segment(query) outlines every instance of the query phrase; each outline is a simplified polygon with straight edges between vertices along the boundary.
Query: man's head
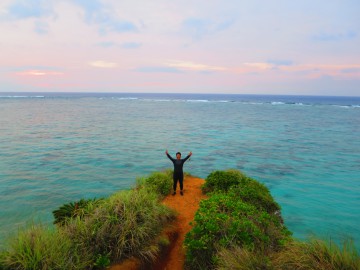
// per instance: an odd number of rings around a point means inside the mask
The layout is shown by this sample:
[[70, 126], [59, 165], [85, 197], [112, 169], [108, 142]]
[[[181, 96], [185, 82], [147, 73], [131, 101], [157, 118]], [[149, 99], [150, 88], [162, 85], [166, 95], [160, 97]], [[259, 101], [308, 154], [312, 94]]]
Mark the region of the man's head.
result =
[[176, 157], [178, 160], [181, 159], [181, 154], [182, 153], [178, 152], [176, 153]]

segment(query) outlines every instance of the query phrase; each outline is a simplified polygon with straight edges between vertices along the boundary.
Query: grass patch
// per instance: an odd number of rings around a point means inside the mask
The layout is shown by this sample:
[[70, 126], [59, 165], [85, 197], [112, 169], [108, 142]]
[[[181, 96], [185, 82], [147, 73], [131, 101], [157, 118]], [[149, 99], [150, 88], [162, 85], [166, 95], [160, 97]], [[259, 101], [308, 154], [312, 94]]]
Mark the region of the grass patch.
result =
[[161, 231], [164, 225], [174, 218], [175, 214], [166, 207], [158, 202], [158, 195], [150, 190], [144, 188], [130, 191], [122, 191], [113, 195], [92, 213], [83, 220], [79, 219], [74, 219], [65, 229], [75, 244], [84, 248], [88, 253], [100, 255], [109, 257], [112, 262], [116, 262], [132, 256], [137, 257], [145, 261], [154, 259], [159, 251], [153, 240]]
[[172, 183], [171, 171], [160, 173], [153, 173], [148, 177], [141, 180], [135, 188], [131, 190], [118, 192], [107, 198], [102, 199], [84, 200], [64, 205], [53, 212], [57, 228], [51, 228], [44, 226], [33, 226], [26, 230], [22, 230], [14, 237], [10, 239], [7, 249], [0, 252], [0, 269], [102, 269], [112, 263], [119, 262], [130, 257], [136, 257], [145, 262], [154, 261], [166, 243], [160, 236], [161, 230], [175, 218], [175, 213], [159, 202], [161, 198], [166, 195], [168, 183]]
[[360, 270], [360, 259], [356, 249], [352, 241], [348, 240], [344, 241], [341, 249], [336, 243], [331, 241], [327, 242], [317, 239], [312, 239], [307, 242], [301, 242], [295, 241], [289, 244], [280, 252], [273, 254], [272, 259], [272, 264], [275, 269], [287, 270], [294, 269], [304, 269], [335, 270]]
[[0, 258], [0, 269], [67, 269], [84, 269], [89, 265], [91, 265], [91, 257], [89, 254], [82, 252], [79, 248], [74, 245], [69, 237], [61, 231], [54, 230], [41, 225], [34, 225], [26, 230], [20, 231], [15, 238], [11, 239], [8, 250], [2, 252]]
[[268, 257], [261, 253], [257, 252], [252, 252], [246, 249], [242, 248], [238, 246], [234, 246], [230, 248], [223, 248], [218, 251], [217, 255], [218, 261], [217, 259], [217, 264], [215, 269], [222, 270], [226, 270], [230, 269], [235, 270], [242, 270], [265, 269], [273, 269], [270, 261]]
[[164, 197], [170, 193], [172, 189], [173, 182], [173, 178], [172, 177], [173, 171], [171, 170], [167, 170], [163, 172], [155, 172], [146, 177], [136, 178], [137, 187], [141, 187], [152, 190], [161, 196]]

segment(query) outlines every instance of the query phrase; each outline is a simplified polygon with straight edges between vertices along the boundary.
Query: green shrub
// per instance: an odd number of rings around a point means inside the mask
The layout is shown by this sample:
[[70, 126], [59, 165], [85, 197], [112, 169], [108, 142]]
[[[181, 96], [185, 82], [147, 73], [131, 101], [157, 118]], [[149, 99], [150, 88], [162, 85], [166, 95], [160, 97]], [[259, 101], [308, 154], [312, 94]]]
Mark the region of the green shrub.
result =
[[186, 258], [186, 264], [191, 269], [209, 269], [215, 266], [218, 259], [216, 255], [218, 249], [224, 247], [238, 246], [251, 251], [257, 250], [265, 253], [278, 248], [286, 241], [290, 233], [280, 222], [278, 218], [264, 211], [258, 209], [254, 206], [237, 199], [225, 193], [214, 193], [209, 199], [201, 201], [200, 207], [195, 216], [195, 224], [191, 231], [186, 235], [185, 241], [185, 245], [187, 249]]
[[241, 172], [236, 170], [229, 170], [225, 171], [215, 171], [210, 174], [206, 179], [206, 181], [203, 187], [203, 191], [208, 193], [213, 192], [224, 192], [228, 191], [229, 196], [234, 197], [234, 199], [238, 199], [251, 204], [258, 208], [266, 211], [271, 214], [275, 214], [282, 220], [280, 212], [280, 206], [275, 201], [271, 195], [269, 189], [263, 184], [247, 176]]
[[229, 190], [230, 187], [237, 185], [241, 183], [245, 183], [249, 180], [248, 179], [245, 174], [244, 174], [237, 170], [229, 170], [225, 171], [215, 171], [209, 174], [203, 186], [203, 192], [208, 193], [208, 192], [219, 191], [225, 191]]
[[86, 252], [97, 256], [107, 254], [111, 261], [119, 261], [131, 256], [135, 256], [144, 260], [153, 260], [159, 251], [157, 244], [153, 241], [159, 234], [165, 224], [174, 218], [175, 214], [166, 207], [159, 203], [157, 194], [151, 190], [147, 189], [137, 189], [135, 190], [118, 192], [105, 201], [90, 214], [82, 220], [78, 218], [73, 220], [65, 228], [69, 236], [77, 246], [81, 246]]
[[103, 255], [99, 254], [94, 264], [95, 268], [102, 269], [106, 268], [106, 267], [110, 266], [111, 262], [108, 254]]
[[338, 245], [331, 241], [328, 243], [320, 240], [314, 239], [307, 242], [301, 242], [295, 241], [287, 244], [283, 250], [273, 255], [272, 262], [274, 269], [287, 270], [293, 270], [302, 269], [310, 270], [314, 269], [323, 270], [360, 270], [360, 259], [356, 249], [352, 241], [344, 241], [342, 250]]
[[53, 223], [61, 226], [65, 224], [68, 220], [75, 217], [79, 217], [81, 218], [93, 210], [98, 204], [102, 202], [103, 199], [97, 199], [93, 198], [95, 199], [82, 199], [79, 201], [65, 204], [52, 212], [54, 217], [54, 221]]
[[172, 171], [168, 170], [169, 171], [161, 172], [155, 172], [150, 175], [150, 176], [137, 179], [137, 185], [140, 186], [153, 190], [161, 196], [165, 196], [169, 194], [171, 192], [173, 183], [172, 176]]
[[280, 207], [278, 203], [276, 203], [267, 187], [261, 183], [260, 183], [250, 178], [249, 177], [245, 183], [234, 186], [229, 189], [228, 193], [232, 198], [240, 200], [253, 205], [258, 208], [266, 211], [271, 214], [277, 213], [279, 216], [280, 212]]
[[1, 261], [1, 265], [3, 269], [40, 269], [44, 270], [51, 269], [84, 269], [91, 264], [91, 257], [87, 254], [80, 251], [62, 231], [57, 231], [38, 225], [23, 231], [20, 231], [16, 237], [10, 241], [8, 251], [3, 251], [0, 257]]

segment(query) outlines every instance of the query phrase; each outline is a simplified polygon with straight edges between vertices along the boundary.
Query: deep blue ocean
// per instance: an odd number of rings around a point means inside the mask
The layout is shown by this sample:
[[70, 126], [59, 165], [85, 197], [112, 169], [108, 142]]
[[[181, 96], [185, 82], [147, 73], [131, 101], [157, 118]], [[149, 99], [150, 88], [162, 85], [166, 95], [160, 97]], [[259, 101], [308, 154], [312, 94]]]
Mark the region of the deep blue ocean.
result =
[[173, 156], [178, 150], [184, 154], [192, 150], [193, 156], [184, 166], [184, 170], [194, 175], [204, 178], [214, 170], [236, 168], [265, 184], [281, 207], [285, 222], [296, 238], [305, 239], [311, 236], [334, 240], [339, 243], [345, 238], [352, 238], [359, 250], [360, 239], [360, 97], [273, 96], [251, 95], [158, 94], [70, 93], [0, 93], [0, 240], [33, 222], [53, 223], [52, 211], [63, 204], [81, 199], [107, 196], [119, 190], [133, 187], [137, 177], [145, 176], [155, 171], [172, 168], [172, 164], [165, 155], [166, 148]]

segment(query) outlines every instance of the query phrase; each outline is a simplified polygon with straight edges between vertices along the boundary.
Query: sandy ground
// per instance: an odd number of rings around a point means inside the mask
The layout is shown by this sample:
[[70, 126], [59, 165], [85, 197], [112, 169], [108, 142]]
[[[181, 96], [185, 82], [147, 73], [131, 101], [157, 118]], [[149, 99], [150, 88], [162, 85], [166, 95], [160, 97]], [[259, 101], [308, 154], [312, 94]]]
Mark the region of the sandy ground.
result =
[[[165, 270], [179, 270], [183, 269], [185, 258], [185, 251], [183, 245], [186, 233], [190, 231], [191, 227], [190, 223], [194, 218], [195, 213], [198, 209], [200, 200], [204, 199], [205, 195], [202, 194], [200, 186], [204, 184], [204, 180], [199, 178], [187, 176], [184, 180], [184, 194], [182, 197], [178, 189], [176, 196], [169, 195], [164, 199], [163, 203], [169, 207], [175, 210], [179, 213], [178, 217], [174, 224], [176, 236], [170, 246], [169, 252], [155, 265], [148, 269]], [[110, 270], [121, 270], [125, 269], [130, 270], [136, 270], [141, 268], [138, 262], [134, 260], [129, 260], [120, 265], [115, 265], [110, 268]]]

